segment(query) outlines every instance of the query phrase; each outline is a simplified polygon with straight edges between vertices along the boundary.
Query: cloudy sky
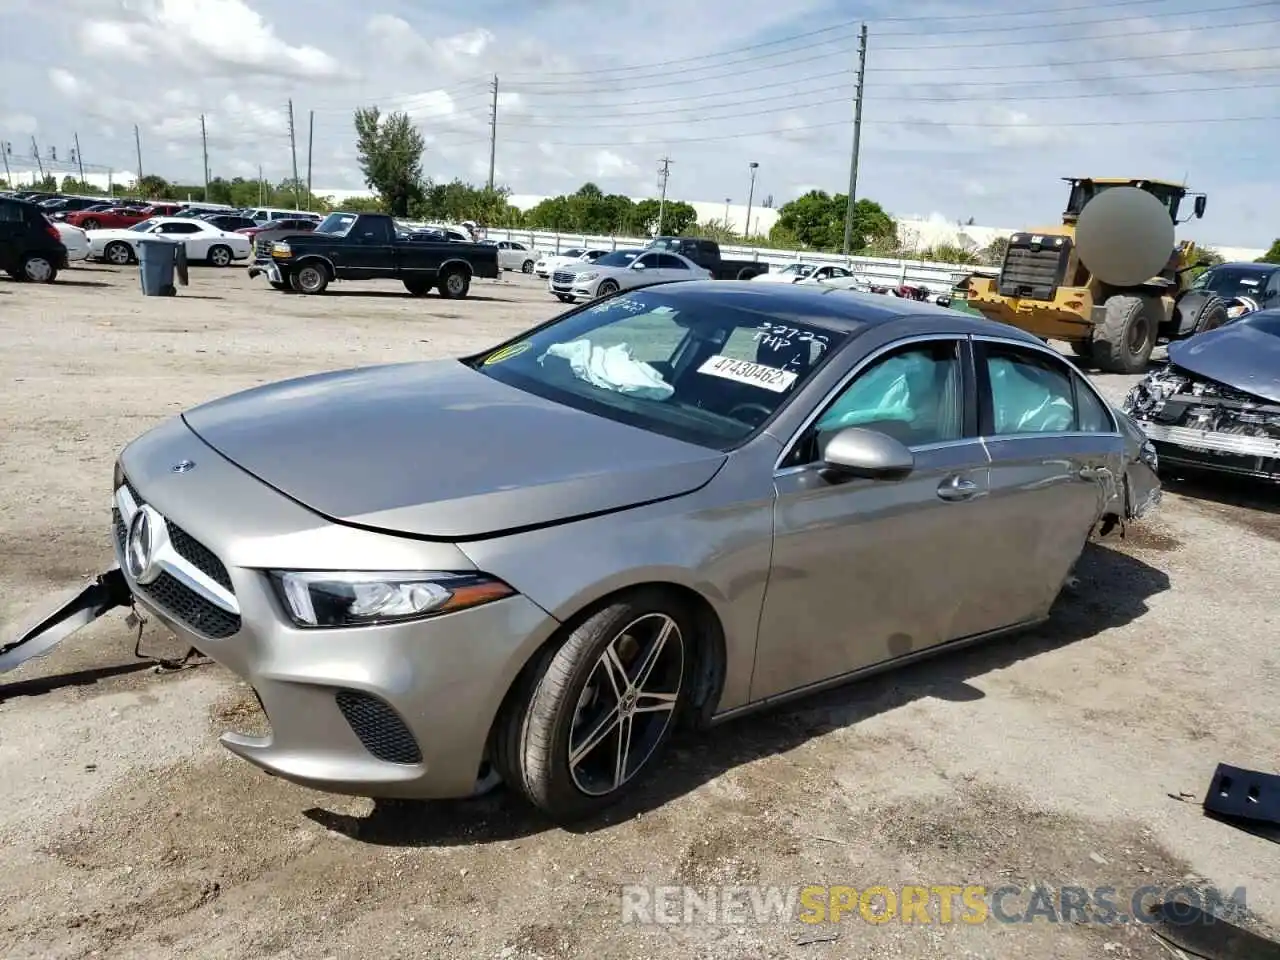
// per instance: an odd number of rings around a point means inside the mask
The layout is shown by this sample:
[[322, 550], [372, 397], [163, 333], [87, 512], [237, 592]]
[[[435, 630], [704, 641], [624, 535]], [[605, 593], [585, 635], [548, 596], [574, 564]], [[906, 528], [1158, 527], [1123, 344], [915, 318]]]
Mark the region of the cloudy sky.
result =
[[858, 20], [866, 18], [869, 34], [858, 195], [878, 200], [899, 217], [932, 214], [1008, 227], [1056, 220], [1064, 202], [1063, 175], [1146, 176], [1183, 180], [1210, 195], [1206, 219], [1189, 230], [1198, 240], [1226, 246], [1267, 247], [1280, 231], [1280, 0], [1141, 0], [1023, 4], [1008, 0], [897, 3], [844, 0], [641, 0], [604, 4], [573, 0], [55, 0], [0, 0], [0, 139], [13, 143], [14, 160], [31, 153], [30, 137], [64, 161], [78, 132], [84, 160], [98, 169], [136, 170], [133, 125], [140, 127], [144, 171], [195, 183], [201, 179], [200, 114], [205, 116], [212, 173], [281, 179], [291, 172], [286, 101], [294, 100], [300, 169], [305, 177], [308, 118], [314, 110], [313, 180], [317, 188], [361, 188], [350, 114], [360, 104], [411, 112], [429, 141], [425, 168], [434, 178], [484, 180], [488, 169], [489, 82], [499, 74], [497, 179], [522, 195], [572, 190], [586, 180], [632, 196], [655, 195], [657, 160], [671, 157], [670, 195], [683, 199], [745, 202], [751, 161], [759, 162], [756, 202], [771, 194], [778, 205], [813, 186], [841, 193], [847, 188]]

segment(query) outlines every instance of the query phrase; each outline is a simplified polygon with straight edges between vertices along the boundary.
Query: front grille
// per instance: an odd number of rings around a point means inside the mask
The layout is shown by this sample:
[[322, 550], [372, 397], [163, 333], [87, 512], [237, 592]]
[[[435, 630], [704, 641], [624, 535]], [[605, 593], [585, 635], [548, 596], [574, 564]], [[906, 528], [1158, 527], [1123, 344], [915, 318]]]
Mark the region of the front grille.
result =
[[335, 697], [338, 708], [364, 747], [377, 759], [398, 764], [416, 764], [422, 761], [421, 750], [413, 735], [392, 707], [383, 701], [366, 693], [350, 690], [339, 690]]
[[263, 238], [259, 238], [254, 240], [254, 246], [255, 256], [259, 259], [269, 259], [271, 254], [272, 240]]
[[998, 282], [998, 291], [1001, 296], [1043, 300], [1052, 300], [1063, 277], [1072, 246], [1070, 237], [1026, 234], [1014, 234], [1011, 238]]
[[552, 277], [553, 283], [560, 285], [571, 285], [576, 277], [576, 273], [564, 271], [556, 271]]
[[[226, 639], [241, 629], [241, 616], [224, 610], [167, 573], [163, 573], [148, 585], [136, 585], [136, 589], [173, 617], [197, 632], [212, 639]], [[166, 518], [166, 526], [171, 544], [182, 557], [229, 591], [233, 589], [229, 574], [224, 564], [206, 547], [180, 527]], [[128, 532], [119, 509], [113, 506], [112, 517], [115, 538], [123, 555]], [[138, 506], [145, 502], [131, 482], [126, 479], [125, 484]]]

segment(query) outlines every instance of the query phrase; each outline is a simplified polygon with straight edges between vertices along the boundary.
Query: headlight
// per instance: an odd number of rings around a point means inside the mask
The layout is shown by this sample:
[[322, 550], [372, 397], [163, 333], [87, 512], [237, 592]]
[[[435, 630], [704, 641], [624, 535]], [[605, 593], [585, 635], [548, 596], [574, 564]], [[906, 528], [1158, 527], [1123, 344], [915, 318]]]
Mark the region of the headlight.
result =
[[579, 273], [575, 276], [575, 282], [588, 282], [597, 279], [600, 275], [598, 271]]
[[1158, 472], [1158, 453], [1153, 443], [1149, 440], [1144, 440], [1141, 446], [1139, 454], [1139, 459], [1148, 466], [1154, 472]]
[[277, 241], [272, 243], [271, 252], [273, 256], [286, 257], [291, 256], [292, 251], [290, 245], [286, 242], [281, 242]]
[[513, 595], [515, 591], [500, 580], [477, 573], [422, 572], [369, 572], [271, 571], [270, 577], [293, 622], [300, 627], [349, 627], [408, 621], [461, 610]]

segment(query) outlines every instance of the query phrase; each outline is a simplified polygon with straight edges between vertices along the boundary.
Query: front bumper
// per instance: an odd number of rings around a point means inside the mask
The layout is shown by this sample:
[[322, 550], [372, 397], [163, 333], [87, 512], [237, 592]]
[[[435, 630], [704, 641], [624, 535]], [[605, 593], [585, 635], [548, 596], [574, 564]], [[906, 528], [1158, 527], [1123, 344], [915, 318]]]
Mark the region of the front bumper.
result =
[[[299, 629], [288, 619], [265, 573], [266, 569], [474, 569], [453, 545], [406, 540], [324, 522], [211, 452], [180, 420], [163, 425], [128, 447], [120, 460], [125, 477], [138, 495], [171, 524], [171, 545], [215, 581], [227, 583], [235, 614], [208, 615], [207, 604], [221, 597], [201, 587], [200, 577], [178, 578], [187, 591], [141, 584], [130, 574], [119, 524], [115, 536], [117, 558], [139, 606], [171, 628], [182, 640], [243, 678], [256, 692], [271, 728], [265, 737], [228, 731], [220, 740], [229, 750], [272, 774], [315, 789], [373, 797], [440, 798], [468, 796], [474, 789], [485, 757], [489, 731], [501, 701], [528, 657], [558, 628], [558, 621], [522, 595], [418, 622], [349, 629]], [[172, 474], [169, 466], [187, 458], [197, 464], [188, 473]]]

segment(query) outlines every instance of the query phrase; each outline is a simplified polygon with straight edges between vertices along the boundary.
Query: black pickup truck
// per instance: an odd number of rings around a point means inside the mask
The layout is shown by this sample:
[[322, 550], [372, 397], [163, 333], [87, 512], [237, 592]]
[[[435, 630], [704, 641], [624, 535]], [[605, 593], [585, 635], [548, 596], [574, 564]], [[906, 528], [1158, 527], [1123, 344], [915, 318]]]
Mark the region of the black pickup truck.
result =
[[272, 242], [268, 261], [261, 269], [275, 288], [306, 294], [321, 294], [333, 280], [399, 279], [411, 295], [421, 296], [436, 288], [442, 297], [457, 299], [466, 297], [473, 277], [497, 278], [499, 273], [496, 247], [414, 236], [397, 228], [394, 219], [384, 214], [332, 212], [311, 232], [287, 235]]
[[769, 271], [769, 264], [747, 260], [730, 260], [722, 259], [718, 243], [714, 240], [692, 237], [656, 237], [648, 244], [648, 248], [673, 252], [682, 255], [712, 273], [715, 279], [746, 280]]

